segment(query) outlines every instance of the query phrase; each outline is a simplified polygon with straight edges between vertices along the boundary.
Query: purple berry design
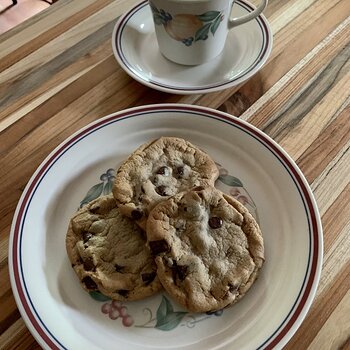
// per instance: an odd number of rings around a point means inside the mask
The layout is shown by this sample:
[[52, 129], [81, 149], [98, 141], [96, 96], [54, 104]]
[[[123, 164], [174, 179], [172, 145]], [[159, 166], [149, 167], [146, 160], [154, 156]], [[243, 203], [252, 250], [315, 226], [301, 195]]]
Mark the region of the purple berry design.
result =
[[133, 317], [128, 314], [127, 308], [122, 302], [113, 300], [109, 303], [106, 303], [102, 305], [101, 309], [102, 313], [107, 314], [108, 314], [108, 316], [111, 320], [115, 320], [121, 317], [123, 326], [128, 327], [132, 326], [134, 323]]
[[128, 327], [132, 326], [134, 322], [131, 316], [130, 315], [126, 315], [128, 316], [123, 317], [122, 322], [125, 327]]

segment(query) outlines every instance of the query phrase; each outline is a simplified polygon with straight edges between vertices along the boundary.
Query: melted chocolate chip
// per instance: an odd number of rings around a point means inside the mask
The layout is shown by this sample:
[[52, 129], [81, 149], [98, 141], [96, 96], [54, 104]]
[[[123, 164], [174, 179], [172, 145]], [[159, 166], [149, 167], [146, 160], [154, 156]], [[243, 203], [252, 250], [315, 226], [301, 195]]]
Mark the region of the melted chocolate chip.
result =
[[82, 279], [82, 281], [85, 285], [87, 289], [92, 290], [96, 290], [97, 288], [97, 284], [93, 281], [91, 277], [87, 276]]
[[177, 175], [180, 177], [182, 177], [184, 174], [184, 168], [183, 166], [179, 166], [176, 170], [177, 171]]
[[128, 290], [122, 290], [124, 289], [120, 290], [115, 291], [122, 296], [126, 298], [129, 292]]
[[167, 242], [163, 239], [164, 240], [151, 241], [149, 242], [149, 246], [151, 250], [153, 255], [157, 255], [163, 252], [167, 252], [169, 251], [169, 247]]
[[141, 187], [141, 191], [144, 195], [145, 193], [145, 191], [142, 185]]
[[83, 235], [83, 239], [84, 243], [85, 243], [93, 237], [92, 233], [88, 232], [84, 232]]
[[155, 278], [156, 276], [156, 272], [152, 271], [154, 272], [146, 273], [142, 273], [141, 276], [143, 283], [144, 281], [146, 285], [150, 284]]
[[143, 214], [143, 213], [140, 209], [136, 209], [131, 212], [131, 216], [133, 220], [140, 220], [142, 218]]
[[160, 187], [159, 185], [156, 189], [156, 191], [159, 195], [163, 196], [167, 196], [166, 189], [166, 187], [162, 185]]
[[160, 167], [156, 173], [157, 174], [167, 176], [169, 176], [169, 169], [165, 166], [161, 166], [163, 167]]
[[175, 260], [171, 268], [172, 274], [172, 278], [176, 286], [178, 284], [176, 283], [177, 277], [177, 273], [176, 266], [176, 262]]
[[115, 267], [115, 271], [118, 272], [122, 272], [124, 268], [124, 266], [121, 266], [117, 264], [115, 264], [114, 267]]
[[91, 271], [95, 270], [95, 266], [93, 262], [93, 259], [92, 258], [88, 258], [84, 261], [83, 266], [86, 271]]
[[175, 283], [176, 285], [176, 277], [177, 277], [182, 281], [186, 278], [188, 269], [188, 266], [184, 265], [178, 265], [176, 261], [174, 260], [173, 259], [172, 270], [172, 276]]
[[209, 226], [214, 229], [217, 229], [221, 227], [223, 223], [222, 219], [218, 217], [211, 217], [209, 220]]
[[97, 214], [99, 212], [100, 208], [101, 207], [97, 205], [95, 206], [91, 208], [90, 207], [90, 212], [94, 214]]
[[182, 265], [177, 265], [175, 266], [176, 272], [180, 280], [182, 281], [186, 278], [188, 269], [188, 266]]

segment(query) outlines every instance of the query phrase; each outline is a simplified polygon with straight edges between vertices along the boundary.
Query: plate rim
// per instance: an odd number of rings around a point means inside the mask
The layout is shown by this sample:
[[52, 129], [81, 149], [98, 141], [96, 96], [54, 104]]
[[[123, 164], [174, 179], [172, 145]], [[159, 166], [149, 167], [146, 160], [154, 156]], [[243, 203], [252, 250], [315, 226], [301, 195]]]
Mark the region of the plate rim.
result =
[[[259, 27], [263, 26], [262, 34], [265, 39], [266, 43], [262, 45], [262, 55], [260, 52], [256, 59], [256, 64], [247, 73], [242, 75], [238, 78], [222, 83], [210, 84], [203, 87], [191, 87], [187, 88], [176, 86], [170, 86], [154, 81], [142, 78], [131, 66], [127, 64], [127, 60], [123, 54], [119, 52], [119, 48], [122, 36], [124, 22], [132, 17], [136, 11], [142, 10], [144, 7], [148, 6], [148, 0], [144, 0], [135, 5], [128, 11], [119, 18], [114, 27], [111, 40], [112, 44], [112, 48], [114, 56], [121, 67], [128, 75], [140, 83], [156, 90], [169, 93], [185, 95], [194, 94], [200, 94], [223, 90], [224, 89], [236, 86], [249, 79], [259, 71], [267, 61], [271, 53], [273, 44], [273, 36], [271, 28], [268, 21], [265, 16], [261, 14], [251, 21], [257, 21], [259, 18]], [[235, 3], [245, 8], [250, 12], [254, 10], [256, 7], [246, 0], [236, 0]]]
[[[301, 289], [302, 298], [298, 296], [295, 304], [300, 303], [294, 311], [294, 306], [279, 327], [258, 349], [265, 349], [282, 348], [290, 339], [302, 323], [314, 299], [321, 275], [323, 256], [323, 242], [322, 225], [316, 201], [307, 180], [297, 165], [284, 149], [270, 137], [262, 131], [246, 121], [242, 120], [227, 113], [206, 107], [184, 104], [164, 103], [166, 104], [153, 104], [134, 107], [115, 112], [94, 121], [83, 127], [61, 142], [42, 162], [35, 171], [28, 182], [18, 202], [11, 226], [8, 257], [11, 287], [20, 313], [28, 329], [43, 348], [60, 349], [47, 335], [42, 326], [38, 322], [34, 314], [28, 316], [27, 311], [31, 312], [31, 307], [27, 301], [23, 291], [16, 286], [22, 287], [21, 282], [21, 276], [15, 276], [14, 265], [19, 265], [15, 249], [18, 245], [18, 236], [21, 223], [21, 210], [26, 207], [26, 201], [35, 187], [40, 185], [40, 179], [47, 167], [48, 169], [59, 155], [64, 153], [78, 141], [81, 136], [88, 136], [90, 132], [97, 130], [112, 121], [118, 119], [122, 120], [126, 117], [138, 117], [138, 113], [142, 112], [149, 113], [171, 111], [187, 113], [207, 114], [226, 121], [233, 125], [237, 124], [256, 135], [263, 141], [267, 142], [279, 155], [270, 150], [277, 159], [281, 161], [280, 157], [288, 164], [302, 189], [310, 212], [313, 226], [309, 230], [314, 239], [314, 246], [309, 248], [313, 251], [310, 271], [306, 273], [305, 279], [308, 279], [306, 287]], [[270, 338], [282, 327], [281, 331], [270, 342]], [[26, 306], [22, 303], [23, 299]]]

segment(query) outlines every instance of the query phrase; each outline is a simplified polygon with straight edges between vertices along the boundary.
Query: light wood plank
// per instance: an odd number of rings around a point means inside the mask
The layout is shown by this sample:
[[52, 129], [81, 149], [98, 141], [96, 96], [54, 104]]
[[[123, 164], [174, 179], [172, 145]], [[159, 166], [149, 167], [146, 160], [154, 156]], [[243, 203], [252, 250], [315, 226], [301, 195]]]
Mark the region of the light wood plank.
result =
[[331, 285], [324, 289], [322, 295], [318, 291], [315, 299], [308, 314], [297, 332], [284, 348], [284, 350], [307, 349], [317, 335], [320, 329], [331, 315], [344, 296], [348, 291], [350, 287], [350, 278], [349, 267], [345, 266], [337, 275], [334, 275]]
[[316, 337], [310, 345], [308, 349], [313, 350], [325, 349], [334, 350], [340, 349], [345, 342], [349, 339], [350, 335], [350, 291], [347, 293], [329, 318], [319, 332]]
[[[47, 13], [35, 17], [28, 23], [26, 23], [17, 29], [16, 32], [11, 35], [0, 35], [0, 60], [4, 58], [11, 53], [11, 54], [23, 46], [29, 44], [38, 37], [68, 19], [90, 7], [92, 11], [98, 8], [95, 3], [102, 2], [102, 6], [106, 3], [105, 0], [85, 0], [83, 1], [61, 0], [56, 3], [54, 9], [50, 8], [45, 12]], [[93, 13], [89, 11], [87, 15]], [[67, 28], [67, 24], [63, 27]], [[51, 35], [49, 39], [53, 39]], [[85, 17], [81, 16], [80, 19]]]
[[266, 125], [266, 121], [271, 119], [272, 116], [283, 106], [293, 93], [295, 86], [303, 86], [307, 83], [308, 79], [315, 76], [325, 64], [329, 63], [342, 49], [338, 44], [350, 36], [350, 17], [344, 21], [312, 50], [302, 59], [298, 62], [280, 79], [257, 101], [244, 112], [241, 116], [242, 119], [252, 121], [257, 127], [264, 128]]
[[350, 182], [350, 140], [340, 151], [315, 180], [311, 185], [311, 187], [315, 195], [320, 213], [322, 216], [340, 194]]
[[0, 348], [3, 350], [24, 349], [37, 350], [41, 350], [41, 348], [27, 329], [22, 319], [19, 319], [8, 328], [4, 333], [0, 334]]

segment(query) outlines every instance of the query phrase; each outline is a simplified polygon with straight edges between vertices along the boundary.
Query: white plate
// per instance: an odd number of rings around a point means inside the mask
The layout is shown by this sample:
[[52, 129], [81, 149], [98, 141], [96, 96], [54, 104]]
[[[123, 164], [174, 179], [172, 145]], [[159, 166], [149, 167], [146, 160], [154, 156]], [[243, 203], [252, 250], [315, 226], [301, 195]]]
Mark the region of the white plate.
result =
[[[133, 78], [145, 85], [158, 90], [173, 93], [181, 94], [204, 93], [216, 91], [237, 85], [254, 75], [263, 65], [271, 53], [272, 45], [272, 34], [267, 20], [262, 14], [257, 18], [230, 31], [222, 54], [210, 62], [196, 66], [185, 66], [174, 63], [168, 60], [160, 53], [156, 39], [151, 11], [147, 1], [143, 1], [120, 18], [114, 29], [112, 37], [112, 45], [114, 54], [121, 67]], [[245, 0], [237, 0], [233, 7], [233, 12], [237, 18], [253, 11], [254, 7]]]
[[[298, 328], [306, 314], [314, 297], [320, 275], [322, 260], [322, 230], [319, 215], [312, 193], [301, 172], [288, 155], [270, 138], [249, 124], [222, 112], [196, 106], [173, 104], [145, 106], [122, 111], [98, 120], [79, 131], [56, 148], [41, 165], [30, 180], [17, 207], [11, 231], [9, 261], [12, 287], [20, 311], [29, 329], [44, 348], [63, 349], [153, 349], [160, 348], [193, 349], [216, 348], [245, 349], [262, 349], [281, 348]], [[265, 241], [266, 261], [259, 278], [245, 297], [236, 306], [214, 315], [180, 313], [182, 309], [163, 293], [142, 301], [124, 303], [133, 325], [123, 326], [122, 318], [112, 319], [119, 305], [93, 299], [81, 287], [67, 257], [65, 249], [65, 236], [69, 219], [91, 188], [87, 200], [97, 196], [103, 190], [110, 191], [109, 182], [113, 180], [113, 171], [106, 170], [119, 165], [138, 145], [162, 135], [183, 137], [207, 151], [220, 165], [222, 180], [217, 182], [218, 187], [242, 201], [259, 220]]]

